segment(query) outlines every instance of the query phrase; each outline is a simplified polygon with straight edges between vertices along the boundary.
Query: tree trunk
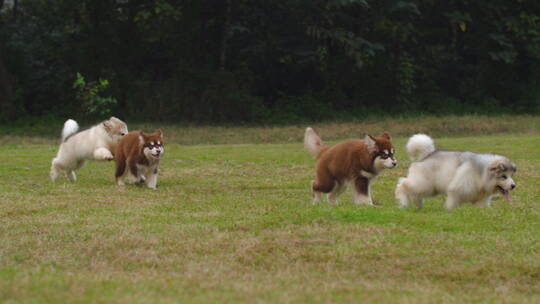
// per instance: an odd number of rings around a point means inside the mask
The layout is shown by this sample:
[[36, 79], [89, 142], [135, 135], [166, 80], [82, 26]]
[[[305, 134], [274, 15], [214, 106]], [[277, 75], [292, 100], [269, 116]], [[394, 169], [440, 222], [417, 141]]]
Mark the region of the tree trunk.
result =
[[224, 21], [222, 31], [221, 43], [220, 47], [219, 66], [220, 71], [224, 71], [226, 67], [226, 61], [227, 57], [226, 56], [228, 37], [229, 30], [230, 26], [231, 4], [231, 0], [223, 0], [225, 1], [224, 6], [225, 4], [224, 10], [225, 14], [224, 15]]
[[0, 106], [1, 114], [0, 116], [4, 116], [6, 118], [11, 119], [15, 118], [16, 111], [15, 110], [14, 101], [13, 86], [10, 75], [4, 63], [4, 59], [3, 58], [0, 49]]
[[18, 7], [19, 5], [18, 0], [14, 0], [13, 3], [13, 20], [16, 21], [18, 14]]

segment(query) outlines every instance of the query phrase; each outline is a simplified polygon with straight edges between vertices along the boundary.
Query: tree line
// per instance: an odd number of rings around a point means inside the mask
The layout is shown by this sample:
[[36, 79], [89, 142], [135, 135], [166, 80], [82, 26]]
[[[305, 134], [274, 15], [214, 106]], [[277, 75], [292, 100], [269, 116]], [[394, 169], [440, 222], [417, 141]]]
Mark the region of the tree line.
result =
[[48, 115], [89, 118], [115, 114], [129, 119], [193, 122], [290, 122], [301, 120], [344, 119], [371, 114], [456, 113], [540, 113], [540, 2], [532, 0], [270, 0], [265, 1], [253, 0], [0, 0], [0, 120], [6, 121], [20, 117]]

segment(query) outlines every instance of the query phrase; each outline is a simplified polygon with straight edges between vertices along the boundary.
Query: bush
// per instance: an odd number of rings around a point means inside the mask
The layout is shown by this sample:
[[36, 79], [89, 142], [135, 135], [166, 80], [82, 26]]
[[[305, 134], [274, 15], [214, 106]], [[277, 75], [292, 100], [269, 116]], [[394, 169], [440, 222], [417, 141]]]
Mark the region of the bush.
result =
[[101, 78], [95, 81], [87, 82], [84, 77], [79, 73], [76, 74], [76, 79], [73, 84], [73, 88], [76, 90], [76, 97], [79, 102], [82, 111], [92, 117], [100, 118], [108, 116], [113, 112], [112, 110], [117, 104], [117, 100], [111, 96], [102, 96], [104, 91], [109, 87], [109, 81]]

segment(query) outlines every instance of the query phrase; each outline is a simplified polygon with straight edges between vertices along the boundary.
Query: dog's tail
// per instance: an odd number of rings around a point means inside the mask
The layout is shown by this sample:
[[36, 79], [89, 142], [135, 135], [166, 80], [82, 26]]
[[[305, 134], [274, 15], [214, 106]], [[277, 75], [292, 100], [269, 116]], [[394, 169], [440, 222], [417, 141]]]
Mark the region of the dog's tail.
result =
[[410, 158], [413, 162], [422, 160], [426, 157], [431, 153], [435, 151], [435, 147], [434, 142], [432, 138], [424, 134], [416, 134], [409, 138], [406, 147], [407, 152]]
[[75, 133], [79, 130], [79, 126], [77, 122], [75, 120], [69, 119], [64, 123], [64, 128], [63, 126], [61, 137], [63, 143], [66, 139], [66, 138]]
[[305, 132], [304, 141], [304, 146], [309, 153], [314, 157], [317, 158], [320, 153], [328, 148], [327, 146], [323, 144], [322, 140], [320, 138], [311, 127], [308, 127]]

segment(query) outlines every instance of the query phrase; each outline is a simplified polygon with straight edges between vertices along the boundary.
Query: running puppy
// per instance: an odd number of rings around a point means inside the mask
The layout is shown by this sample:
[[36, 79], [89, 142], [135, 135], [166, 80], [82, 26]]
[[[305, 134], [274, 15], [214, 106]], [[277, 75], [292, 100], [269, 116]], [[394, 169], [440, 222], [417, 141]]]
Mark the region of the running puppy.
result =
[[130, 182], [144, 182], [149, 188], [156, 189], [157, 185], [158, 169], [160, 160], [164, 153], [163, 141], [161, 129], [155, 132], [150, 134], [139, 131], [133, 131], [129, 133], [121, 139], [117, 146], [115, 155], [116, 167], [116, 171], [115, 175], [117, 184], [123, 187], [124, 183], [123, 178], [128, 172]]
[[436, 150], [433, 140], [429, 136], [422, 134], [418, 134], [411, 137], [408, 141], [406, 148], [412, 162], [406, 178], [400, 178], [395, 191], [395, 195], [401, 207], [406, 207], [412, 202], [420, 209], [423, 205], [424, 198], [440, 194], [447, 195], [445, 207], [450, 210], [466, 202], [471, 202], [478, 206], [489, 206], [493, 195], [499, 191], [510, 202], [509, 191], [515, 188], [516, 184], [512, 178], [517, 166], [506, 157], [492, 154], [481, 154], [470, 152], [464, 152]]
[[61, 138], [62, 142], [56, 157], [52, 161], [50, 176], [53, 182], [58, 179], [62, 170], [66, 172], [67, 176], [72, 182], [76, 182], [76, 175], [75, 171], [81, 168], [85, 164], [87, 160], [111, 160], [114, 158], [112, 153], [118, 140], [128, 132], [127, 125], [118, 118], [112, 117], [107, 120], [100, 123], [86, 130], [78, 132], [79, 126], [76, 121], [69, 119], [64, 123]]
[[336, 204], [338, 198], [344, 191], [348, 184], [353, 184], [354, 204], [362, 204], [375, 205], [371, 196], [370, 185], [374, 178], [385, 168], [394, 168], [398, 165], [394, 155], [394, 148], [391, 141], [391, 136], [386, 132], [379, 137], [368, 135], [363, 139], [353, 139], [342, 142], [330, 147], [323, 144], [320, 138], [313, 129], [308, 127], [305, 132], [304, 145], [310, 154], [316, 158], [316, 179], [311, 182], [311, 187], [314, 204], [320, 202], [322, 193], [328, 193], [328, 199], [331, 204]]

